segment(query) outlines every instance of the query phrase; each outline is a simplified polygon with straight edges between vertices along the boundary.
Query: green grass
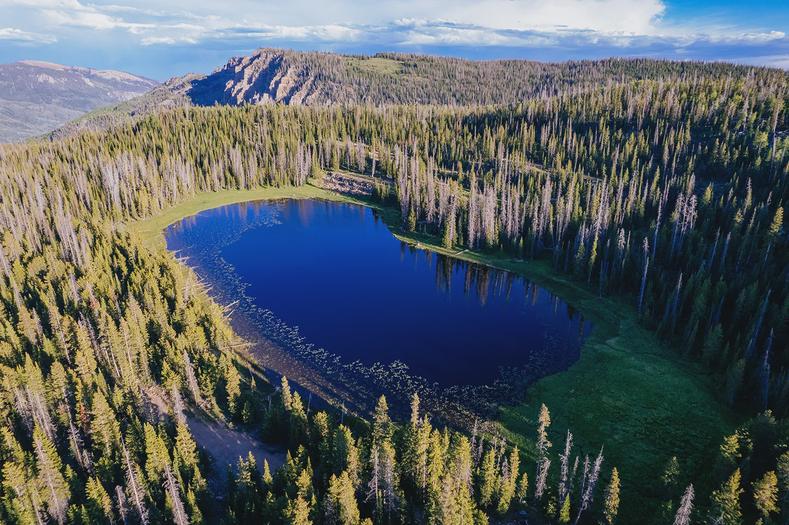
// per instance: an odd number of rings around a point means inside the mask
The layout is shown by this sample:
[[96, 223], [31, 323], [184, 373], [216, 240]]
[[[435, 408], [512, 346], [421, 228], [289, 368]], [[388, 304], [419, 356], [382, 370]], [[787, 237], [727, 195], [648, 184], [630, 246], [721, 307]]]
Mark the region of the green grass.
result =
[[392, 59], [380, 57], [347, 57], [349, 66], [358, 70], [377, 74], [388, 75], [397, 75], [403, 71], [403, 66], [400, 61]]
[[341, 201], [349, 201], [345, 197], [312, 185], [307, 185], [299, 187], [268, 187], [249, 190], [227, 190], [209, 193], [202, 193], [165, 210], [161, 213], [148, 219], [127, 223], [128, 230], [137, 234], [147, 247], [153, 249], [165, 249], [165, 243], [163, 232], [168, 226], [184, 218], [206, 210], [240, 202], [259, 200], [316, 198]]
[[522, 403], [501, 408], [499, 423], [505, 436], [531, 455], [540, 403], [548, 406], [552, 416], [552, 439], [556, 453], [563, 448], [566, 429], [573, 431], [576, 446], [593, 456], [604, 445], [606, 478], [611, 467], [616, 466], [622, 478], [622, 523], [635, 523], [656, 511], [660, 501], [656, 493], [664, 466], [671, 456], [677, 456], [682, 470], [681, 483], [694, 482], [699, 497], [705, 497], [712, 491], [710, 474], [722, 437], [733, 430], [740, 420], [716, 398], [714, 378], [699, 365], [683, 358], [658, 340], [655, 334], [640, 325], [635, 308], [620, 298], [601, 297], [570, 277], [558, 273], [546, 261], [524, 261], [499, 253], [482, 253], [444, 249], [437, 237], [404, 232], [398, 210], [384, 210], [384, 218], [396, 237], [422, 248], [518, 273], [559, 295], [594, 323], [594, 329], [583, 345], [580, 359], [567, 371], [544, 378], [529, 388]]
[[724, 407], [715, 397], [713, 379], [700, 366], [687, 360], [658, 341], [655, 335], [641, 326], [633, 306], [621, 298], [601, 297], [571, 278], [557, 273], [546, 262], [517, 260], [503, 254], [444, 249], [437, 237], [403, 231], [399, 211], [337, 194], [310, 185], [297, 188], [265, 188], [249, 191], [227, 191], [199, 195], [150, 219], [128, 225], [152, 248], [163, 248], [162, 230], [179, 219], [213, 207], [249, 200], [293, 198], [319, 198], [363, 204], [377, 209], [395, 237], [421, 248], [518, 273], [559, 295], [594, 323], [594, 330], [583, 346], [579, 361], [565, 372], [542, 379], [528, 389], [523, 402], [502, 408], [499, 419], [502, 432], [529, 455], [540, 404], [545, 403], [552, 413], [552, 437], [555, 452], [563, 447], [564, 433], [569, 427], [580, 450], [593, 454], [604, 445], [606, 479], [611, 467], [618, 466], [622, 479], [622, 523], [632, 523], [654, 512], [659, 501], [650, 489], [657, 486], [663, 467], [672, 455], [678, 456], [683, 472], [682, 483], [695, 482], [699, 494], [708, 494], [710, 466], [722, 437], [731, 432], [738, 422], [736, 415]]

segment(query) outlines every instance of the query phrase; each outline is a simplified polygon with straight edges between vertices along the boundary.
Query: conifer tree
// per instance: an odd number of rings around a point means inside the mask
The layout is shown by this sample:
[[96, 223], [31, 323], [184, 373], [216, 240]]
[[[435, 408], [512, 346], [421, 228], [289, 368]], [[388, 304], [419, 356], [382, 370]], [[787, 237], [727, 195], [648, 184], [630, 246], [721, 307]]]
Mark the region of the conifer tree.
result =
[[360, 521], [360, 515], [355, 495], [355, 490], [349, 474], [344, 470], [339, 476], [332, 475], [329, 481], [328, 490], [326, 497], [325, 512], [326, 523], [340, 525], [358, 525]]
[[498, 481], [496, 473], [496, 459], [494, 450], [490, 447], [484, 454], [480, 468], [478, 484], [479, 489], [478, 500], [481, 506], [485, 508], [490, 506]]
[[753, 483], [753, 498], [756, 509], [763, 519], [767, 520], [771, 514], [778, 512], [778, 480], [775, 471], [768, 471], [763, 477]]
[[352, 434], [349, 428], [343, 425], [339, 425], [335, 433], [333, 448], [333, 465], [334, 473], [338, 475], [344, 472], [354, 488], [358, 486], [360, 479], [360, 459], [359, 452]]
[[378, 400], [373, 415], [373, 421], [372, 440], [373, 444], [380, 444], [390, 439], [391, 437], [391, 427], [392, 423], [388, 413], [388, 405], [385, 396], [381, 395]]
[[535, 477], [535, 491], [534, 496], [537, 501], [541, 499], [546, 487], [549, 467], [551, 462], [547, 455], [551, 445], [547, 434], [547, 430], [551, 423], [550, 414], [548, 408], [542, 403], [538, 418], [537, 437], [535, 445], [537, 452], [537, 469]]
[[711, 500], [710, 517], [711, 523], [719, 523], [722, 525], [736, 525], [742, 521], [742, 515], [740, 501], [740, 497], [743, 491], [740, 486], [741, 482], [741, 474], [739, 469], [736, 469], [722, 486], [713, 492]]
[[66, 512], [70, 495], [69, 488], [61, 472], [61, 462], [56, 449], [40, 427], [36, 426], [33, 433], [36, 456], [36, 467], [43, 492], [42, 496], [47, 503], [47, 511], [50, 517], [59, 523], [63, 523], [66, 518]]
[[683, 495], [676, 513], [673, 524], [676, 525], [689, 525], [691, 521], [691, 517], [693, 509], [694, 491], [693, 485], [691, 483], [686, 489]]
[[779, 487], [779, 492], [781, 495], [780, 502], [781, 512], [785, 515], [789, 515], [789, 450], [781, 454], [778, 458], [776, 471]]
[[113, 520], [112, 501], [106, 490], [98, 479], [94, 477], [89, 477], [86, 487], [86, 495], [88, 503], [88, 512], [92, 523], [111, 523]]
[[568, 494], [564, 499], [564, 500], [559, 510], [558, 520], [560, 524], [566, 524], [570, 522], [571, 518], [571, 507], [570, 498]]
[[604, 517], [607, 524], [612, 525], [616, 518], [619, 509], [620, 499], [619, 495], [620, 491], [620, 483], [618, 471], [615, 466], [612, 470], [611, 478], [605, 494], [605, 499], [603, 504], [604, 508]]

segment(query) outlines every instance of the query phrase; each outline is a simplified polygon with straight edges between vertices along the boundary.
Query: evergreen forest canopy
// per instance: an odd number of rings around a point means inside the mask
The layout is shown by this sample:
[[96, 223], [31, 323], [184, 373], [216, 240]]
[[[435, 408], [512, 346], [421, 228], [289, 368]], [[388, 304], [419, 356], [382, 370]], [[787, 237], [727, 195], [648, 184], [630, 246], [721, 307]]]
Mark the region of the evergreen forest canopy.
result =
[[366, 104], [378, 106], [400, 104], [476, 105], [513, 104], [530, 98], [582, 91], [625, 81], [702, 75], [708, 78], [720, 78], [731, 74], [746, 75], [749, 68], [699, 62], [658, 61], [643, 59], [609, 59], [550, 63], [521, 60], [501, 60], [477, 61], [455, 58], [399, 53], [380, 53], [373, 56], [297, 51], [263, 48], [246, 57], [237, 57], [205, 77], [187, 80], [192, 83], [186, 93], [190, 101], [196, 105], [260, 103], [270, 100], [309, 105]]
[[[638, 311], [642, 321], [688, 359], [698, 361], [719, 379], [721, 400], [751, 419], [723, 441], [713, 473], [718, 489], [697, 494], [673, 458], [651, 488], [666, 502], [648, 517], [658, 523], [783, 523], [789, 514], [789, 428], [788, 239], [783, 217], [789, 186], [789, 78], [784, 72], [739, 67], [637, 61], [627, 76], [581, 89], [559, 89], [506, 106], [258, 106], [173, 109], [97, 132], [86, 132], [55, 141], [0, 147], [0, 410], [6, 425], [0, 431], [0, 523], [362, 523], [492, 523], [515, 519], [522, 510], [534, 523], [614, 523], [620, 513], [620, 472], [604, 461], [605, 449], [576, 451], [570, 429], [553, 429], [563, 440], [551, 446], [549, 409], [540, 410], [532, 449], [521, 452], [497, 437], [466, 429], [436, 429], [414, 397], [410, 421], [392, 422], [383, 398], [368, 421], [345, 421], [334, 411], [309, 412], [284, 378], [277, 393], [242, 355], [224, 313], [172, 255], [144, 247], [125, 225], [203, 192], [305, 184], [340, 169], [378, 180], [376, 200], [399, 209], [405, 229], [437, 236], [445, 246], [506, 253], [518, 258], [543, 259], [602, 295], [622, 296]], [[284, 467], [274, 472], [251, 457], [240, 460], [222, 500], [207, 480], [219, 478], [191, 435], [184, 415], [189, 409], [253, 428], [289, 449]], [[638, 69], [667, 71], [639, 81]], [[633, 508], [619, 520], [644, 518]]]
[[[619, 58], [549, 63], [521, 60], [500, 60], [478, 61], [456, 58], [396, 53], [384, 53], [368, 56], [262, 48], [247, 56], [234, 58], [208, 75], [192, 74], [173, 78], [146, 94], [109, 108], [92, 112], [54, 131], [51, 135], [59, 137], [90, 129], [101, 129], [162, 110], [176, 107], [224, 105], [257, 105], [278, 102], [290, 105], [341, 106], [370, 105], [378, 107], [409, 104], [468, 106], [493, 105], [515, 105], [534, 98], [581, 93], [592, 89], [641, 80], [669, 82], [697, 77], [720, 80], [733, 77], [744, 78], [751, 74], [752, 67], [712, 63]], [[782, 71], [761, 69], [759, 73], [762, 82], [781, 83], [785, 75]]]

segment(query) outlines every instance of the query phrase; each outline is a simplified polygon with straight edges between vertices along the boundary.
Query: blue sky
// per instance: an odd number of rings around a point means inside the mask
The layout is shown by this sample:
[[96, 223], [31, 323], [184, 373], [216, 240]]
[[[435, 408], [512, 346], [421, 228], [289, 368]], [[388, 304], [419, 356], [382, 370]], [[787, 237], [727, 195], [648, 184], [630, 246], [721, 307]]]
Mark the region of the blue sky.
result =
[[105, 69], [121, 69], [160, 80], [189, 72], [208, 72], [233, 57], [263, 46], [359, 53], [386, 51], [430, 53], [475, 58], [520, 58], [555, 61], [616, 56], [638, 56], [683, 59], [721, 60], [789, 68], [789, 0], [738, 1], [636, 0], [401, 0], [392, 1], [342, 0], [262, 0], [0, 0], [0, 62], [33, 59]]

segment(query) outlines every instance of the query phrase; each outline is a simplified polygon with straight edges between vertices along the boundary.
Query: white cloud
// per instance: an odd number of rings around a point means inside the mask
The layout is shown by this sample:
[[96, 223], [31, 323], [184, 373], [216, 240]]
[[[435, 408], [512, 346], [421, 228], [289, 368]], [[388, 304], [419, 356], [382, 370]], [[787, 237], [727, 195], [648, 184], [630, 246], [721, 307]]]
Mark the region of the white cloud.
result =
[[[475, 26], [464, 30], [456, 27], [447, 27], [441, 39], [476, 42], [481, 38], [469, 38], [475, 31], [519, 30], [552, 31], [558, 29], [590, 30], [600, 32], [626, 32], [632, 34], [654, 34], [655, 25], [665, 8], [662, 0], [437, 0], [430, 2], [419, 0], [401, 0], [397, 2], [359, 2], [351, 0], [325, 0], [319, 3], [311, 0], [292, 0], [283, 4], [242, 0], [232, 7], [221, 5], [223, 11], [218, 11], [216, 3], [204, 0], [163, 2], [142, 0], [130, 5], [115, 3], [84, 3], [79, 0], [0, 0], [0, 5], [35, 11], [44, 16], [47, 23], [55, 27], [64, 26], [89, 28], [99, 30], [121, 29], [137, 34], [147, 33], [140, 39], [165, 39], [180, 40], [174, 24], [186, 21], [201, 24], [204, 35], [229, 29], [241, 24], [284, 37], [353, 40], [358, 38], [360, 27], [388, 27], [405, 14], [416, 20], [444, 21], [450, 24]], [[500, 35], [492, 37], [498, 40], [507, 38]]]
[[507, 29], [548, 31], [560, 29], [588, 30], [605, 33], [652, 34], [656, 31], [656, 24], [666, 9], [663, 0], [553, 0], [549, 1], [531, 0], [485, 0], [478, 2], [460, 0], [456, 2], [448, 2], [444, 17], [462, 23], [468, 23], [495, 29]]
[[141, 43], [143, 46], [162, 45], [191, 44], [197, 44], [198, 40], [187, 36], [177, 37], [173, 37], [163, 36], [159, 37], [153, 36], [148, 37], [141, 38]]
[[357, 28], [333, 24], [316, 26], [291, 26], [281, 25], [271, 26], [233, 27], [220, 30], [217, 35], [212, 35], [212, 38], [229, 38], [248, 37], [266, 39], [307, 41], [312, 40], [323, 41], [344, 42], [354, 41], [365, 33]]
[[709, 37], [710, 41], [716, 42], [741, 41], [752, 43], [766, 43], [772, 41], [785, 39], [786, 35], [784, 32], [780, 31], [758, 32], [751, 32], [737, 33], [735, 30], [727, 34], [714, 34]]
[[56, 36], [24, 31], [13, 27], [0, 27], [0, 40], [13, 41], [21, 43], [42, 43], [47, 44], [56, 42], [57, 40]]
[[42, 42], [83, 38], [88, 45], [91, 32], [75, 33], [74, 28], [101, 31], [127, 46], [196, 46], [209, 41], [214, 48], [246, 49], [266, 45], [314, 42], [316, 46], [404, 49], [450, 47], [472, 50], [493, 46], [525, 49], [610, 50], [611, 54], [648, 53], [657, 48], [684, 52], [695, 46], [772, 46], [777, 49], [770, 54], [781, 57], [788, 44], [787, 35], [778, 28], [753, 28], [688, 20], [682, 24], [666, 22], [667, 0], [431, 0], [364, 1], [346, 0], [289, 0], [285, 2], [238, 0], [217, 4], [214, 0], [64, 0], [0, 0], [0, 18], [13, 28], [0, 29], [0, 39], [22, 42]]

